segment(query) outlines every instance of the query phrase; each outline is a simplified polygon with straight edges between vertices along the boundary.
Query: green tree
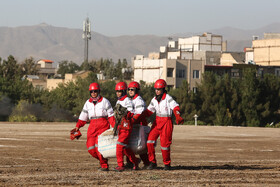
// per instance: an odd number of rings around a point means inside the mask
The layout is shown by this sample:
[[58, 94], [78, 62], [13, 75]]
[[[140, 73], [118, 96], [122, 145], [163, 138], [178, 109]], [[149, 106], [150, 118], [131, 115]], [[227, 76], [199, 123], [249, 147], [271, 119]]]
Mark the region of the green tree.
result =
[[181, 115], [184, 119], [186, 121], [193, 121], [194, 119], [194, 115], [198, 113], [195, 102], [195, 97], [196, 95], [192, 92], [191, 92], [189, 88], [189, 83], [188, 85], [187, 81], [183, 81], [181, 86], [179, 88], [170, 90], [169, 93], [177, 102], [180, 105]]
[[241, 102], [242, 110], [244, 114], [246, 121], [246, 125], [249, 126], [260, 126], [260, 118], [258, 110], [259, 111], [260, 111], [262, 107], [261, 103], [259, 103], [260, 89], [259, 81], [256, 76], [256, 69], [248, 68], [243, 70], [243, 77], [240, 84], [242, 90], [241, 91]]
[[279, 122], [280, 118], [279, 112], [278, 111], [280, 107], [280, 79], [274, 75], [270, 74], [266, 74], [260, 83], [261, 85], [260, 101], [262, 104], [262, 110], [260, 111], [261, 121], [261, 126], [265, 126], [267, 124], [275, 123], [275, 124]]
[[107, 81], [105, 82], [100, 85], [101, 87], [101, 95], [107, 98], [110, 102], [112, 106], [113, 107], [114, 107], [117, 101], [117, 97], [115, 92], [115, 88], [116, 82], [114, 81]]
[[36, 75], [38, 72], [38, 70], [36, 66], [36, 63], [33, 57], [29, 57], [31, 58], [26, 58], [22, 64], [21, 63], [20, 67], [22, 70], [23, 75]]
[[75, 72], [80, 70], [80, 67], [75, 63], [71, 61], [70, 62], [66, 61], [61, 61], [63, 62], [59, 62], [59, 68], [57, 72], [57, 73], [62, 75], [62, 77], [65, 77], [65, 74], [68, 73], [75, 73]]
[[232, 90], [231, 87], [231, 83], [230, 79], [228, 75], [221, 77], [217, 75], [212, 72], [207, 72], [203, 75], [203, 79], [201, 83], [198, 87], [198, 93], [197, 95], [199, 98], [196, 103], [201, 103], [201, 107], [198, 112], [201, 120], [202, 118], [207, 124], [222, 125], [232, 125], [232, 118], [230, 105], [231, 95]]
[[13, 56], [11, 55], [10, 55], [7, 60], [3, 60], [3, 62], [1, 64], [1, 76], [5, 78], [5, 79], [12, 80], [13, 80], [17, 78], [22, 76], [23, 75], [17, 62]]
[[15, 104], [11, 103], [11, 99], [4, 95], [3, 96], [1, 92], [0, 95], [0, 121], [4, 121], [8, 120], [9, 115], [12, 113], [12, 108], [13, 110], [14, 105]]
[[218, 99], [216, 95], [216, 91], [214, 86], [212, 85], [216, 85], [217, 80], [216, 79], [216, 75], [215, 75], [211, 72], [206, 72], [203, 76], [203, 78], [200, 85], [198, 87], [199, 93], [200, 91], [199, 95], [202, 104], [199, 110], [200, 115], [199, 115], [201, 119], [205, 119], [203, 120], [208, 124], [213, 124], [213, 122], [215, 119], [216, 108], [218, 107], [214, 106], [218, 103]]
[[242, 90], [240, 86], [240, 79], [232, 79], [231, 82], [231, 88], [232, 90], [231, 95], [231, 99], [229, 100], [230, 104], [230, 114], [232, 118], [232, 124], [235, 126], [240, 126], [240, 125], [244, 126], [246, 125], [245, 120], [246, 122], [246, 119], [242, 111], [241, 98], [241, 90]]
[[140, 94], [146, 103], [147, 107], [150, 103], [150, 102], [155, 95], [155, 90], [153, 86], [153, 84], [145, 84], [147, 83], [141, 80], [139, 83], [140, 83]]

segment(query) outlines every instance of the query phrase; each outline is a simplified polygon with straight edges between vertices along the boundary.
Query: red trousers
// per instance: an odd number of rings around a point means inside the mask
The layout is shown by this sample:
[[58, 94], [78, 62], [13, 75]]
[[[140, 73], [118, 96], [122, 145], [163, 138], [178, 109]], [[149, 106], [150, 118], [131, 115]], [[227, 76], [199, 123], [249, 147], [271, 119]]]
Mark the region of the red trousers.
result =
[[118, 166], [123, 167], [124, 167], [124, 154], [126, 155], [131, 162], [135, 165], [137, 165], [138, 164], [135, 155], [132, 150], [128, 148], [129, 139], [131, 132], [131, 128], [130, 130], [126, 129], [119, 129], [117, 145], [116, 146], [116, 154]]
[[90, 121], [90, 124], [88, 128], [87, 135], [87, 144], [88, 152], [95, 158], [100, 161], [100, 166], [103, 168], [108, 168], [108, 159], [105, 159], [99, 152], [97, 147], [98, 145], [98, 135], [102, 134], [104, 131], [110, 128], [110, 126], [106, 118], [101, 118], [97, 119], [94, 119]]
[[161, 150], [163, 159], [163, 163], [166, 165], [170, 165], [171, 163], [170, 152], [170, 148], [172, 141], [173, 126], [172, 121], [170, 117], [159, 117], [157, 116], [151, 128], [151, 130], [148, 137], [147, 144], [149, 160], [151, 162], [156, 163], [155, 148], [155, 143], [159, 136], [160, 138]]

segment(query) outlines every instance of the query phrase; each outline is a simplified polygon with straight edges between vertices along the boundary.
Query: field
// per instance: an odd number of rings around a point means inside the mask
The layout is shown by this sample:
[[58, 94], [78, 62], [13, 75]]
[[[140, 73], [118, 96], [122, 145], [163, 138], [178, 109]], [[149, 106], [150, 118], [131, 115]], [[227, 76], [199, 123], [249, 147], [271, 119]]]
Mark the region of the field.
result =
[[0, 186], [38, 186], [42, 185], [49, 186], [165, 186], [280, 186], [280, 129], [264, 128], [227, 127], [187, 126], [175, 126], [173, 136], [172, 152], [171, 155], [173, 167], [171, 171], [164, 171], [160, 149], [160, 145], [156, 147], [158, 164], [159, 168], [151, 171], [147, 170], [131, 171], [130, 170], [119, 173], [114, 172], [113, 169], [116, 165], [116, 159], [109, 159], [110, 171], [106, 172], [98, 171], [99, 163], [88, 154], [86, 147], [86, 134], [87, 126], [81, 129], [83, 135], [80, 140], [71, 141], [69, 138], [69, 132], [75, 125], [75, 123], [0, 123]]

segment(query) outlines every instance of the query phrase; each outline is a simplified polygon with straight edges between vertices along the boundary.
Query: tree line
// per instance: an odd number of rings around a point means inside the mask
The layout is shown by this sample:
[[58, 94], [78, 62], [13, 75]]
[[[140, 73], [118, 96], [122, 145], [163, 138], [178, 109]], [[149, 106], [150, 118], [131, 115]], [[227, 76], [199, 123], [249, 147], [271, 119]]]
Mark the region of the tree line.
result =
[[[86, 79], [79, 79], [75, 82], [70, 82], [64, 85], [60, 84], [56, 89], [50, 91], [34, 88], [30, 82], [22, 77], [28, 74], [36, 74], [36, 64], [33, 58], [26, 59], [23, 63], [19, 64], [12, 55], [5, 60], [0, 59], [0, 121], [76, 121], [86, 100], [90, 97], [88, 89], [89, 84], [93, 82], [97, 82], [101, 85], [101, 95], [109, 99], [113, 107], [117, 101], [114, 88], [116, 83], [114, 80], [101, 82], [98, 81], [96, 74], [102, 71], [107, 77], [111, 79], [115, 77], [120, 80], [124, 79], [121, 69], [127, 67], [126, 59], [115, 63], [108, 59], [102, 59], [85, 63], [79, 66], [73, 62], [63, 61], [59, 63], [59, 72], [62, 76], [66, 73], [73, 73], [78, 70], [87, 70], [92, 71]], [[239, 126], [254, 126], [259, 127], [270, 126], [279, 127], [280, 115], [280, 78], [271, 74], [267, 74], [263, 77], [256, 76], [257, 74], [256, 69], [252, 68], [243, 69], [243, 74], [242, 78], [232, 78], [228, 75], [219, 76], [210, 72], [206, 72], [203, 76], [201, 84], [197, 85], [197, 89], [196, 93], [190, 90], [186, 80], [179, 88], [167, 90], [168, 92], [180, 105], [182, 116], [185, 120], [185, 124], [194, 124], [194, 114], [198, 115], [198, 125]], [[147, 105], [154, 96], [154, 90], [153, 86], [140, 80], [141, 90], [141, 94]], [[153, 115], [150, 120], [154, 119]]]

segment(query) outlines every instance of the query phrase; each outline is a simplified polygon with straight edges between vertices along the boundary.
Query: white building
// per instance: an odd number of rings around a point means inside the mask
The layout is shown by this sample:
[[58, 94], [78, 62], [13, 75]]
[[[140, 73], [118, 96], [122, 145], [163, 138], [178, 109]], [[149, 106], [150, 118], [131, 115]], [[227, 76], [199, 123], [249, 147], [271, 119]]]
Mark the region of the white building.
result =
[[137, 55], [132, 61], [134, 69], [134, 80], [139, 82], [141, 79], [147, 83], [154, 83], [158, 79], [164, 79], [169, 87], [179, 87], [183, 80], [187, 80], [189, 83], [191, 88], [195, 87], [195, 83], [200, 81], [195, 80], [201, 78], [193, 77], [194, 72], [199, 72], [199, 74], [203, 73], [204, 69], [204, 65], [209, 64], [219, 65], [220, 60], [222, 51], [224, 49], [221, 35], [214, 35], [210, 33], [204, 33], [203, 35], [195, 36], [187, 38], [179, 38], [178, 41], [169, 41], [167, 46], [161, 46], [160, 51], [158, 57], [155, 52], [149, 57], [151, 58], [146, 58], [142, 55]]
[[[175, 52], [177, 48], [177, 51], [187, 51], [191, 52], [196, 51], [223, 51], [223, 43], [222, 36], [220, 35], [214, 35], [210, 33], [204, 33], [203, 35], [191, 36], [193, 37], [185, 38], [178, 38], [178, 41], [169, 41], [168, 46], [162, 46], [160, 47], [160, 51], [161, 53], [170, 52]], [[173, 59], [174, 55], [167, 55], [170, 56], [170, 59]]]
[[138, 55], [134, 60], [134, 80], [140, 82], [138, 81], [142, 80], [148, 83], [152, 83], [156, 80], [160, 78], [164, 78], [163, 75], [163, 69], [165, 65], [166, 67], [166, 59], [154, 59], [144, 58], [144, 56], [142, 56]]
[[193, 36], [189, 38], [179, 38], [178, 41], [178, 48], [182, 51], [222, 51], [222, 36], [220, 35], [214, 35], [210, 33], [204, 33], [203, 35], [195, 36]]

